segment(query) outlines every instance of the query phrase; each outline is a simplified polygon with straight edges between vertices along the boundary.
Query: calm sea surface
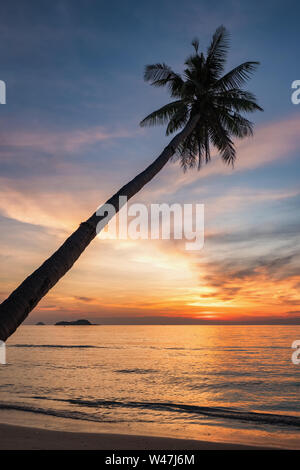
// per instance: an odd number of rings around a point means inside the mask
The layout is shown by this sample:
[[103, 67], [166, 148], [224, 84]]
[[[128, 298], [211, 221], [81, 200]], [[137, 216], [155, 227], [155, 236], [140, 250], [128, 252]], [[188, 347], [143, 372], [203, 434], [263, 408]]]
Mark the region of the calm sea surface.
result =
[[23, 326], [7, 341], [7, 365], [0, 365], [0, 422], [82, 431], [95, 431], [170, 436], [197, 439], [286, 446], [300, 449], [300, 365], [294, 365], [291, 360], [293, 340], [300, 339], [300, 326], [51, 326]]

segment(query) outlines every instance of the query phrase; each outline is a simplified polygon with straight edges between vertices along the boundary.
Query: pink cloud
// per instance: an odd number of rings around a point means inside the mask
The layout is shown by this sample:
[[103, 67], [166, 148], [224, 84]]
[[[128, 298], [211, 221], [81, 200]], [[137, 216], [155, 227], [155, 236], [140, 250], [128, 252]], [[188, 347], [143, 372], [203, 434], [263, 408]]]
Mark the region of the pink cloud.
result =
[[245, 171], [255, 169], [289, 157], [291, 153], [300, 148], [300, 116], [294, 116], [281, 121], [257, 126], [253, 136], [240, 141], [236, 141], [237, 157], [234, 169], [223, 164], [223, 163], [214, 151], [212, 160], [208, 165], [202, 168], [199, 172], [196, 170], [183, 173], [177, 165], [170, 165], [162, 173], [145, 191], [143, 198], [148, 197], [150, 193], [156, 197], [160, 197], [164, 194], [174, 194], [177, 190], [189, 185], [201, 178], [218, 175], [229, 175], [235, 172]]
[[110, 140], [118, 138], [125, 138], [131, 136], [130, 132], [124, 129], [120, 129], [113, 132], [106, 131], [102, 126], [97, 126], [83, 130], [79, 129], [70, 131], [46, 131], [46, 130], [31, 132], [33, 131], [22, 131], [6, 133], [6, 134], [2, 136], [2, 145], [15, 147], [19, 147], [23, 149], [28, 148], [50, 152], [74, 152], [86, 145], [94, 144], [98, 142]]

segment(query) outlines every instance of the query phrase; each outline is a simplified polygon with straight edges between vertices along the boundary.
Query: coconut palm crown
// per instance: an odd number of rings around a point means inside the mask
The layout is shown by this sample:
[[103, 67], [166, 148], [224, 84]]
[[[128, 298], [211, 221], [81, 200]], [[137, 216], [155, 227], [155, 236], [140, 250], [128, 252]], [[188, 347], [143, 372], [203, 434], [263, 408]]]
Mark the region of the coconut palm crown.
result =
[[208, 162], [211, 157], [210, 146], [213, 145], [217, 149], [225, 163], [233, 165], [236, 153], [232, 137], [242, 138], [252, 134], [253, 124], [240, 113], [262, 111], [262, 109], [256, 102], [256, 97], [251, 93], [241, 89], [256, 68], [259, 62], [253, 61], [244, 62], [224, 75], [224, 71], [229, 43], [229, 36], [225, 27], [220, 26], [214, 34], [206, 54], [199, 52], [199, 41], [195, 38], [192, 43], [195, 52], [189, 56], [185, 62], [186, 67], [182, 76], [174, 72], [168, 65], [161, 63], [146, 66], [145, 70], [144, 79], [156, 87], [168, 86], [171, 97], [176, 99], [148, 115], [139, 125], [144, 126], [151, 126], [159, 124], [167, 124], [166, 135], [172, 134], [185, 126], [189, 119], [196, 115], [200, 115], [200, 119], [192, 132], [177, 147], [175, 157], [179, 158], [184, 170], [197, 166], [199, 170], [201, 165]]

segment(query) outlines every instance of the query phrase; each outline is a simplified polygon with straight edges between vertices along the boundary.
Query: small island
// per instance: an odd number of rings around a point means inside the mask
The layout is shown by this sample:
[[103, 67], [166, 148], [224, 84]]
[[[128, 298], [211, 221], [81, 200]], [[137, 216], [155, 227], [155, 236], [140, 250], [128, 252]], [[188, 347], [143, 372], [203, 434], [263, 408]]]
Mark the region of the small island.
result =
[[60, 321], [54, 324], [57, 326], [80, 326], [84, 325], [84, 326], [88, 325], [92, 325], [92, 324], [89, 320], [83, 319], [78, 319], [80, 320], [72, 321]]
[[44, 323], [40, 321], [41, 322], [37, 322], [36, 325], [37, 326], [43, 326], [46, 324]]

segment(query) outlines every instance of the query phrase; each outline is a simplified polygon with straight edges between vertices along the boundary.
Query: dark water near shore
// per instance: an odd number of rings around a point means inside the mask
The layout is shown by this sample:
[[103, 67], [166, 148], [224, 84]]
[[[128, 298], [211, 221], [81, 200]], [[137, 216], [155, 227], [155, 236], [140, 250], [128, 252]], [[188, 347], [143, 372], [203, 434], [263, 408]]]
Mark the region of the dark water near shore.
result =
[[7, 344], [7, 365], [0, 367], [0, 421], [11, 422], [26, 423], [56, 426], [64, 429], [95, 430], [95, 425], [100, 430], [126, 433], [168, 435], [187, 438], [217, 440], [297, 447], [300, 440], [300, 367], [291, 362], [293, 340], [300, 339], [300, 327], [296, 326], [78, 326], [71, 327], [39, 326], [22, 326]]

